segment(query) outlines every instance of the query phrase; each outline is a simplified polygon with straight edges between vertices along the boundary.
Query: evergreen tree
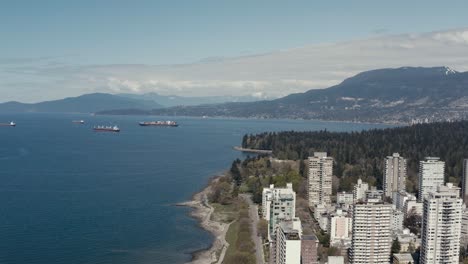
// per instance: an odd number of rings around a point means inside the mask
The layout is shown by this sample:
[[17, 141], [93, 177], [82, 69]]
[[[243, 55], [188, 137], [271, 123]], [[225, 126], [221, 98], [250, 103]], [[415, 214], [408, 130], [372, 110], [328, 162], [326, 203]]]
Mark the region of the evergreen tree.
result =
[[393, 242], [392, 244], [391, 251], [392, 254], [399, 253], [401, 250], [401, 245], [397, 237]]

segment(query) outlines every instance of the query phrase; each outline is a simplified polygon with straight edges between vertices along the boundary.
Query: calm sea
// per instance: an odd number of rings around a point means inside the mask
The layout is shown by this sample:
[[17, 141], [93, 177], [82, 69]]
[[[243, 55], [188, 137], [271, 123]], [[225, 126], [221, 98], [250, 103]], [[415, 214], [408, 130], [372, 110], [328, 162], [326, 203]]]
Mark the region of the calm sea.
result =
[[[189, 199], [192, 194], [202, 188], [210, 177], [229, 167], [233, 159], [242, 156], [231, 147], [239, 144], [244, 134], [266, 131], [327, 129], [331, 131], [347, 131], [383, 127], [376, 125], [308, 121], [175, 118], [181, 125], [177, 128], [138, 127], [137, 122], [159, 118], [45, 114], [24, 114], [10, 115], [0, 114], [0, 122], [15, 121], [18, 127], [0, 127], [0, 263], [17, 264], [60, 264], [183, 263], [190, 259], [190, 253], [210, 246], [211, 236], [197, 226], [196, 221], [187, 216], [188, 209], [170, 205]], [[120, 125], [121, 133], [93, 133], [92, 125]], [[73, 119], [85, 119], [86, 125], [71, 124]]]

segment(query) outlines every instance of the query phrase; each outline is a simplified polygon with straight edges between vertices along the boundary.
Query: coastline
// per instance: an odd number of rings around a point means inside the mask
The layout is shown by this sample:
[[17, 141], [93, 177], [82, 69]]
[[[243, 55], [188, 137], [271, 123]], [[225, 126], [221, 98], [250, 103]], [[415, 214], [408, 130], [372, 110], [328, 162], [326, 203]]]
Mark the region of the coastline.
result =
[[204, 249], [192, 252], [192, 260], [186, 263], [189, 264], [199, 264], [222, 263], [226, 251], [229, 245], [225, 239], [230, 223], [228, 224], [212, 220], [211, 217], [215, 209], [208, 203], [207, 195], [211, 192], [211, 186], [218, 181], [218, 179], [223, 175], [219, 175], [209, 180], [208, 184], [199, 192], [193, 195], [190, 201], [179, 203], [175, 206], [182, 206], [191, 208], [190, 216], [196, 219], [199, 223], [200, 227], [212, 234], [214, 239], [212, 244], [209, 249]]
[[274, 152], [271, 150], [264, 150], [258, 149], [244, 148], [240, 146], [234, 146], [233, 149], [241, 152], [248, 153], [265, 154], [271, 155]]

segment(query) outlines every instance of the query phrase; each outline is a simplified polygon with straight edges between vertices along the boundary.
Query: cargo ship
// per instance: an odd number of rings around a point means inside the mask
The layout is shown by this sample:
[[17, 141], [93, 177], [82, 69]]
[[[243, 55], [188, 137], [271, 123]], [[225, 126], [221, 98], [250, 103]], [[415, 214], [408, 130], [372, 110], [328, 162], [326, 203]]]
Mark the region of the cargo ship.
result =
[[142, 126], [164, 126], [173, 127], [177, 127], [179, 126], [177, 122], [173, 121], [153, 121], [149, 122], [140, 122], [139, 125]]
[[15, 127], [16, 125], [16, 123], [12, 121], [13, 122], [5, 123], [0, 123], [0, 126], [6, 126]]
[[80, 124], [84, 124], [85, 123], [84, 120], [73, 120], [72, 123]]
[[97, 126], [93, 128], [94, 131], [99, 132], [120, 132], [120, 128], [116, 126]]

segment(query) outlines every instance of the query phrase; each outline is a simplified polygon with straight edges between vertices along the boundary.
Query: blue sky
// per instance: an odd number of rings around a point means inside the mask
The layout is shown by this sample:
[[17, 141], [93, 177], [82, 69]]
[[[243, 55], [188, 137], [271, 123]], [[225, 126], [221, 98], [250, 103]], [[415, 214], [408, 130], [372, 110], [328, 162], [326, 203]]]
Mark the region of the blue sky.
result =
[[0, 1], [0, 102], [12, 100], [31, 102], [54, 99], [94, 92], [133, 92], [137, 93], [154, 92], [169, 94], [197, 96], [212, 95], [252, 95], [261, 98], [277, 97], [291, 93], [327, 87], [361, 71], [383, 67], [448, 65], [458, 70], [468, 70], [468, 1], [382, 1], [372, 0], [344, 1], [249, 1], [239, 0], [227, 1], [179, 0], [167, 1], [132, 1], [108, 0], [52, 1], [48, 0], [12, 1]]
[[0, 11], [0, 31], [2, 36], [0, 44], [0, 57], [65, 57], [68, 62], [84, 64], [126, 64], [130, 63], [161, 64], [186, 63], [209, 57], [228, 57], [267, 52], [317, 43], [334, 42], [368, 37], [377, 34], [393, 34], [415, 32], [424, 32], [468, 26], [468, 1], [285, 1], [176, 1], [66, 1], [32, 0], [28, 1], [2, 1]]

